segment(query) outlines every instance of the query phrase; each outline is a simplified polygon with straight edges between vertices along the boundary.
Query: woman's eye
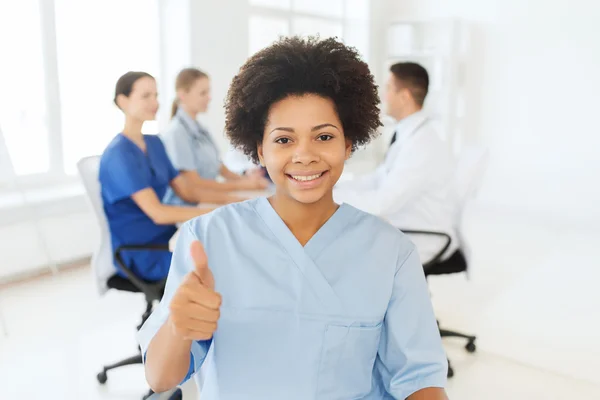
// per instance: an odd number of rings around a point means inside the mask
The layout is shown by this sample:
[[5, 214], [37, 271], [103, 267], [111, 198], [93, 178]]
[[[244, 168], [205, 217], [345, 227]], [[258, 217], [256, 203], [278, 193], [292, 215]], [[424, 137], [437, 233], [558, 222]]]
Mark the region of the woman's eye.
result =
[[326, 134], [322, 134], [324, 135], [319, 135], [318, 140], [323, 141], [327, 141], [332, 139], [333, 137], [333, 136]]
[[280, 138], [276, 140], [276, 143], [282, 144], [286, 144], [289, 143], [289, 139], [287, 138]]

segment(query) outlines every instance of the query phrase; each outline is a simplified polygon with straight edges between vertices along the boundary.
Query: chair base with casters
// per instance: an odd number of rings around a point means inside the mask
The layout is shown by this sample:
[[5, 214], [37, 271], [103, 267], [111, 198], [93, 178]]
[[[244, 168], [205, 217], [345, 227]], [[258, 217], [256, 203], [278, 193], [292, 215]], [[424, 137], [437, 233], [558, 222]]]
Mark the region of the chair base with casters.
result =
[[[120, 266], [127, 277], [123, 277], [116, 274], [111, 277], [107, 282], [107, 288], [134, 293], [144, 293], [146, 300], [146, 307], [141, 319], [141, 323], [137, 326], [137, 330], [139, 330], [152, 313], [154, 301], [160, 300], [164, 291], [166, 280], [155, 282], [145, 281], [134, 275], [132, 271], [127, 267], [122, 257], [122, 251], [169, 251], [168, 244], [166, 245], [145, 245], [123, 246], [118, 249], [115, 253], [115, 259]], [[143, 360], [140, 348], [138, 346], [138, 354], [132, 356], [118, 362], [103, 367], [101, 372], [97, 374], [97, 379], [100, 384], [105, 384], [108, 379], [107, 372], [114, 369], [130, 365], [143, 364]], [[151, 389], [148, 394], [143, 397], [143, 399], [149, 399], [154, 393]], [[176, 397], [177, 390], [170, 398], [174, 400], [182, 397]]]
[[[451, 245], [451, 237], [444, 233], [438, 232], [407, 230], [403, 230], [404, 233], [409, 234], [435, 236], [444, 238], [446, 242], [443, 248], [428, 262], [423, 265], [426, 278], [432, 275], [444, 275], [465, 272], [468, 266], [467, 261], [463, 253], [460, 249], [456, 250], [449, 258], [441, 259]], [[465, 348], [467, 352], [472, 353], [476, 352], [476, 336], [466, 334], [441, 328], [438, 320], [438, 327], [441, 337], [452, 337], [466, 339], [467, 341]], [[448, 358], [448, 371], [447, 375], [449, 379], [454, 376], [454, 371]]]
[[[128, 268], [122, 256], [122, 251], [169, 251], [168, 243], [158, 244], [147, 244], [122, 246], [115, 250], [112, 245], [109, 223], [105, 214], [99, 178], [100, 156], [90, 156], [82, 158], [76, 165], [83, 184], [91, 207], [97, 220], [100, 231], [100, 240], [99, 245], [92, 258], [92, 268], [100, 294], [104, 294], [108, 288], [134, 293], [143, 293], [146, 301], [146, 308], [142, 317], [142, 323], [137, 326], [138, 330], [151, 314], [154, 302], [160, 300], [163, 294], [166, 280], [152, 282], [146, 281], [135, 275], [132, 270]], [[138, 346], [137, 354], [114, 364], [105, 366], [97, 376], [98, 381], [103, 384], [108, 380], [107, 371], [124, 366], [142, 363], [142, 355]], [[181, 398], [181, 390], [176, 390], [170, 395], [173, 400]], [[124, 276], [115, 275], [114, 264], [115, 260]], [[156, 398], [151, 391], [143, 398]]]
[[[426, 268], [425, 271], [426, 277], [433, 275], [440, 275], [457, 273], [466, 271], [467, 267], [466, 260], [461, 250], [457, 250], [448, 258], [442, 261], [439, 261], [434, 264], [428, 264], [430, 268]], [[465, 348], [467, 352], [472, 353], [476, 352], [476, 336], [470, 335], [455, 331], [447, 330], [440, 327], [438, 322], [438, 326], [441, 337], [452, 337], [466, 339], [467, 341]], [[448, 378], [454, 377], [454, 372], [449, 359], [448, 362]]]

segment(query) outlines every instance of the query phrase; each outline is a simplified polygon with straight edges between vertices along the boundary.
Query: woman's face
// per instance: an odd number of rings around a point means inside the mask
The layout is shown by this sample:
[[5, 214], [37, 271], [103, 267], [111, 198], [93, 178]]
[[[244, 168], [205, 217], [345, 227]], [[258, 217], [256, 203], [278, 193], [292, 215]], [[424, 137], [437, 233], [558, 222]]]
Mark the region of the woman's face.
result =
[[159, 106], [157, 98], [158, 94], [157, 93], [156, 83], [154, 79], [149, 77], [143, 77], [134, 82], [130, 96], [119, 95], [118, 100], [117, 99], [119, 106], [125, 114], [127, 116], [132, 117], [140, 121], [145, 121], [154, 120]]
[[308, 204], [314, 203], [331, 194], [334, 186], [342, 173], [345, 162], [351, 154], [351, 142], [345, 139], [343, 128], [333, 102], [329, 99], [310, 94], [301, 96], [290, 96], [272, 105], [268, 113], [262, 142], [258, 147], [259, 159], [265, 167], [277, 188], [277, 192], [288, 196], [301, 203]]
[[210, 83], [209, 78], [203, 77], [196, 80], [188, 90], [179, 90], [178, 93], [180, 104], [184, 106], [189, 113], [196, 114], [206, 112], [211, 99], [210, 92]]

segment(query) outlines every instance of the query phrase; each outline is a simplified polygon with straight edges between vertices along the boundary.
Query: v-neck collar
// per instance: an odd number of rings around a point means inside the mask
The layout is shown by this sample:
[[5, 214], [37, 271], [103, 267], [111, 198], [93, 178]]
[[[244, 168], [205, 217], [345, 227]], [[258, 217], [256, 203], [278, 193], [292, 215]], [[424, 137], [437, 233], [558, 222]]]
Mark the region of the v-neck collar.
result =
[[350, 216], [354, 214], [355, 209], [344, 203], [340, 204], [338, 208], [332, 215], [318, 230], [303, 247], [298, 240], [269, 202], [268, 198], [262, 197], [257, 199], [255, 207], [257, 211], [276, 236], [289, 245], [303, 249], [312, 259], [316, 258], [321, 251], [333, 240], [337, 237], [351, 220]]
[[143, 140], [145, 145], [145, 151], [136, 143], [131, 139], [127, 136], [121, 132], [120, 135], [129, 143], [133, 146], [144, 155], [147, 156], [149, 151], [149, 148], [147, 140], [145, 135], [142, 135]]
[[291, 261], [305, 279], [304, 281], [319, 300], [324, 310], [332, 314], [337, 314], [343, 311], [343, 303], [331, 285], [326, 278], [316, 262], [318, 254], [334, 240], [341, 236], [348, 223], [353, 220], [352, 216], [356, 213], [356, 209], [343, 203], [303, 247], [271, 205], [266, 196], [256, 199], [254, 206], [257, 213], [267, 227], [273, 234], [276, 241], [289, 256]]

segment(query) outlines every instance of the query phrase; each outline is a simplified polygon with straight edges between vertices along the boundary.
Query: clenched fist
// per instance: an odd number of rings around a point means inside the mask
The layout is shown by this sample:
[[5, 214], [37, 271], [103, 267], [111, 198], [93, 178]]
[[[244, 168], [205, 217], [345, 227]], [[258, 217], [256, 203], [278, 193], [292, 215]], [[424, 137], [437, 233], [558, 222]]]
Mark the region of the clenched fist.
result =
[[194, 269], [186, 276], [174, 295], [170, 304], [170, 311], [169, 322], [175, 334], [183, 339], [190, 340], [209, 340], [217, 328], [217, 324], [220, 314], [221, 296], [214, 291], [214, 278], [208, 266], [208, 260], [202, 244], [198, 241], [194, 241], [191, 246], [191, 254], [194, 264]]

